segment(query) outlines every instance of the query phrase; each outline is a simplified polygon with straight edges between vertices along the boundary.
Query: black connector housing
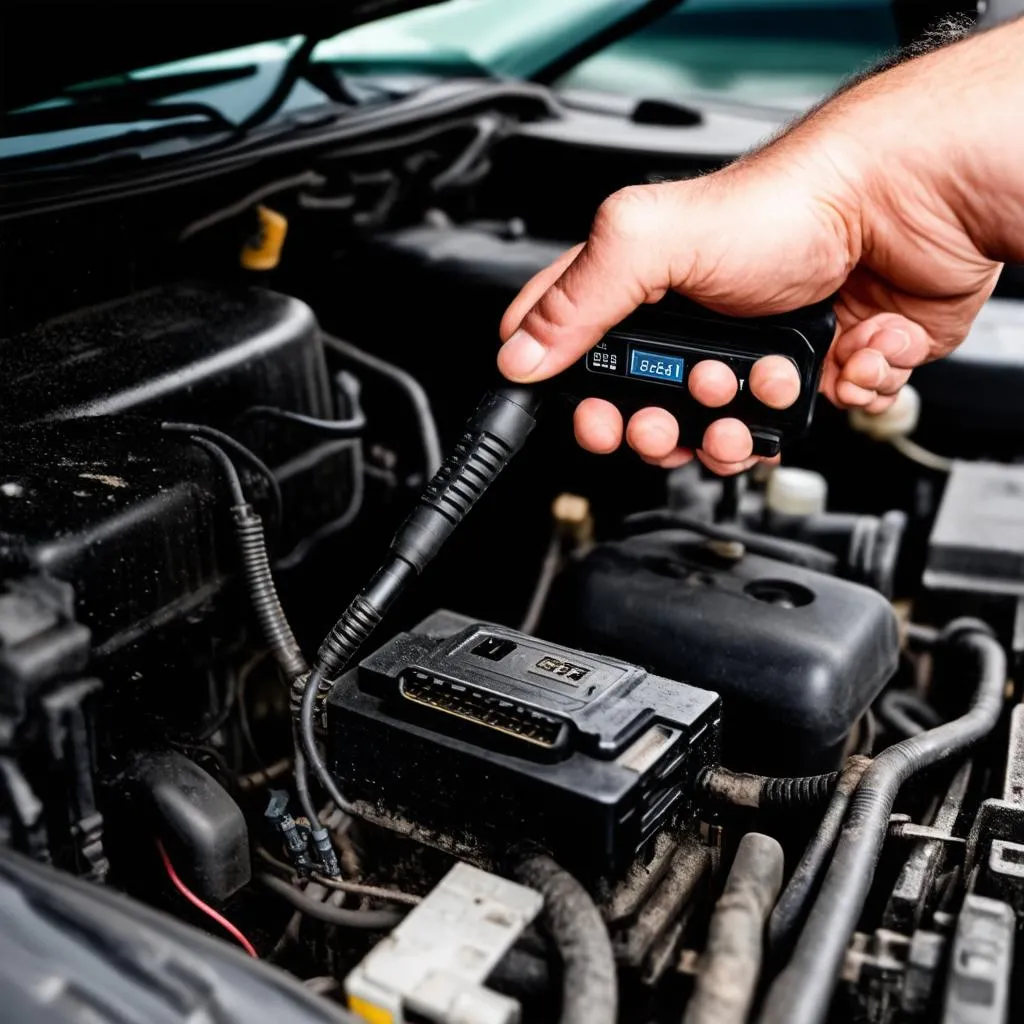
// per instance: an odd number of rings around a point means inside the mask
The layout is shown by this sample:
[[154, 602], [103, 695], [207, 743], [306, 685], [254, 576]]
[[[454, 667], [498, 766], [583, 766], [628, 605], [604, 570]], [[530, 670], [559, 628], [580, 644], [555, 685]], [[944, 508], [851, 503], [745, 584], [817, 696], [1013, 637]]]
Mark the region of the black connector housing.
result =
[[463, 853], [489, 863], [500, 862], [514, 844], [528, 841], [542, 846], [573, 871], [588, 879], [621, 873], [661, 828], [693, 816], [693, 785], [699, 769], [717, 760], [720, 700], [716, 694], [652, 675], [635, 666], [558, 646], [502, 627], [483, 624], [440, 610], [411, 632], [398, 635], [338, 681], [327, 699], [329, 768], [359, 812], [383, 824], [415, 823], [421, 838], [448, 835]]

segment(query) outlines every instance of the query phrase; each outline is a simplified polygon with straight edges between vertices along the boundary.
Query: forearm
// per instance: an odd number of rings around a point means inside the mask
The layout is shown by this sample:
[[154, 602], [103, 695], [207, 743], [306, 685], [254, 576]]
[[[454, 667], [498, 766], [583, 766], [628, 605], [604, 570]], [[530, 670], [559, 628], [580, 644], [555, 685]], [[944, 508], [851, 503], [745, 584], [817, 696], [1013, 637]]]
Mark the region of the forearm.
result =
[[897, 233], [909, 207], [926, 206], [937, 219], [931, 228], [940, 233], [962, 227], [982, 256], [999, 261], [1024, 261], [1024, 17], [993, 30], [971, 36], [888, 69], [845, 90], [801, 122], [783, 142], [779, 158], [798, 159], [802, 150], [833, 163], [852, 193], [847, 204], [858, 211], [855, 230], [868, 223], [876, 231], [888, 222]]

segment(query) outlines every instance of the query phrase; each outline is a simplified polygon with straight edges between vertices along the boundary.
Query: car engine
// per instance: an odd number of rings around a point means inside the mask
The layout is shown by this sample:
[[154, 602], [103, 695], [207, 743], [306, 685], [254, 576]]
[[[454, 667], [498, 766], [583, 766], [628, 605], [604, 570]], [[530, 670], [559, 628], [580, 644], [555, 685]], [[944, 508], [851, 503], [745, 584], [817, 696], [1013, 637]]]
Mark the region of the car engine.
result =
[[1024, 1020], [1024, 706], [1024, 422], [1020, 402], [1024, 354], [998, 342], [1024, 326], [1019, 272], [1012, 267], [959, 355], [921, 371], [897, 407], [872, 421], [819, 405], [810, 434], [741, 479], [719, 480], [692, 464], [667, 473], [622, 454], [601, 458], [578, 451], [559, 395], [537, 407], [503, 391], [494, 366], [498, 317], [522, 283], [579, 236], [601, 197], [630, 182], [696, 175], [730, 158], [689, 145], [683, 130], [558, 109], [540, 86], [446, 86], [311, 147], [236, 160], [212, 175], [172, 176], [146, 186], [41, 193], [0, 210], [5, 295], [0, 383], [0, 970], [16, 1021], [364, 1020], [373, 1024], [844, 1022], [969, 1024]]

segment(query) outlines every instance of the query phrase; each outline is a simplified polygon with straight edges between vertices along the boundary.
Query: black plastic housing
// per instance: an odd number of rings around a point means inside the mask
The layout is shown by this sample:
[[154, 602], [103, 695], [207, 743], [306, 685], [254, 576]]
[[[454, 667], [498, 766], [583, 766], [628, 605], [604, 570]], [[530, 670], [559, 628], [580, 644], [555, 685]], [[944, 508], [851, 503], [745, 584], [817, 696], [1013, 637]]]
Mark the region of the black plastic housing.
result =
[[357, 485], [359, 440], [328, 439], [300, 425], [244, 415], [254, 405], [272, 406], [311, 416], [349, 416], [358, 393], [332, 387], [316, 322], [303, 302], [260, 289], [221, 289], [199, 284], [180, 284], [132, 296], [41, 325], [33, 331], [0, 341], [0, 466], [0, 573], [45, 572], [74, 585], [77, 616], [91, 630], [98, 653], [110, 653], [205, 606], [239, 565], [236, 544], [230, 533], [229, 496], [216, 463], [184, 435], [161, 432], [161, 420], [183, 420], [223, 429], [253, 449], [270, 465], [279, 481], [287, 514], [279, 524], [264, 480], [239, 461], [247, 489], [267, 525], [272, 558], [289, 558], [311, 534], [350, 518], [361, 490]]
[[312, 530], [344, 512], [355, 489], [353, 441], [325, 439], [307, 429], [276, 421], [242, 415], [253, 406], [272, 406], [316, 417], [346, 416], [352, 412], [345, 395], [332, 386], [316, 319], [308, 306], [298, 300], [259, 288], [229, 288], [187, 281], [138, 293], [44, 323], [29, 332], [0, 340], [0, 422], [12, 425], [119, 415], [194, 422], [225, 430], [256, 451], [279, 475], [285, 500], [291, 510], [277, 552], [281, 556]]
[[720, 692], [723, 702], [723, 762], [731, 768], [773, 775], [804, 774], [834, 769], [840, 761], [847, 736], [897, 666], [899, 644], [896, 620], [890, 604], [878, 593], [859, 584], [739, 549], [685, 530], [662, 530], [600, 545], [566, 571], [553, 590], [545, 633], [563, 642], [629, 660], [669, 677]]
[[400, 634], [340, 679], [327, 698], [329, 764], [344, 793], [373, 819], [400, 829], [402, 821], [414, 823], [420, 834], [444, 835], [465, 854], [501, 862], [515, 843], [534, 842], [550, 850], [560, 862], [590, 879], [622, 872], [662, 826], [692, 816], [692, 784], [699, 769], [717, 759], [720, 702], [716, 694], [664, 679], [625, 663], [561, 647], [502, 627], [483, 625], [450, 612], [436, 612], [410, 633]]
[[966, 614], [978, 616], [990, 624], [1008, 647], [1019, 647], [1014, 635], [1020, 630], [1019, 602], [1024, 596], [1024, 466], [981, 461], [954, 461], [929, 539], [926, 567], [923, 578], [925, 591], [922, 609], [935, 622]]
[[[834, 337], [835, 317], [829, 302], [777, 316], [752, 318], [730, 317], [718, 314], [678, 295], [671, 294], [657, 304], [642, 307], [616, 327], [566, 372], [561, 384], [578, 399], [594, 395], [612, 402], [627, 416], [648, 406], [664, 407], [676, 417], [680, 427], [680, 445], [691, 448], [701, 447], [706, 428], [719, 417], [737, 417], [750, 427], [756, 455], [775, 456], [783, 444], [804, 434], [811, 422], [822, 364]], [[801, 383], [800, 398], [785, 410], [772, 409], [755, 398], [748, 385], [750, 371], [758, 359], [771, 353], [787, 357], [798, 370]], [[694, 366], [707, 359], [722, 361], [732, 368], [740, 384], [736, 396], [727, 404], [714, 410], [702, 405], [689, 393], [688, 380]]]
[[121, 808], [120, 821], [131, 820], [134, 826], [134, 838], [148, 858], [154, 834], [164, 845], [175, 868], [190, 887], [205, 899], [223, 902], [251, 881], [251, 866], [247, 825], [240, 807], [217, 781], [183, 753], [169, 750], [144, 753], [135, 756], [120, 780], [126, 802]]
[[157, 423], [118, 417], [99, 417], [63, 423], [43, 424], [0, 432], [0, 573], [13, 576], [29, 571], [48, 574], [74, 586], [77, 619], [91, 630], [94, 649], [111, 653], [171, 620], [199, 609], [220, 587], [235, 563], [227, 513], [230, 499], [214, 462], [186, 439], [161, 431]]

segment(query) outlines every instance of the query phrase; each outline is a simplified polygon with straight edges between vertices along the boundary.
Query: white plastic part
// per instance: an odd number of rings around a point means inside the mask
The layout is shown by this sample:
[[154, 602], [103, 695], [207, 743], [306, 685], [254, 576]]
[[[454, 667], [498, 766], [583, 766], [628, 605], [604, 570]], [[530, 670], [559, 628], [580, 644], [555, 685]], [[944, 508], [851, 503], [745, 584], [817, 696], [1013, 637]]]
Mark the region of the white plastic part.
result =
[[885, 411], [872, 416], [860, 409], [851, 409], [849, 413], [849, 422], [853, 428], [879, 441], [889, 441], [897, 437], [907, 437], [916, 429], [919, 420], [921, 401], [918, 393], [912, 386], [906, 385], [898, 392], [895, 402]]
[[464, 863], [458, 863], [429, 895], [344, 980], [350, 1009], [369, 1024], [408, 1024], [409, 1018], [441, 1024], [519, 1024], [521, 1013], [518, 1002], [483, 986], [490, 972], [542, 909], [543, 899], [536, 891]]
[[768, 481], [765, 498], [767, 509], [772, 512], [784, 515], [799, 516], [807, 516], [823, 513], [827, 506], [827, 483], [824, 477], [815, 472], [793, 467], [778, 467], [772, 473]]

